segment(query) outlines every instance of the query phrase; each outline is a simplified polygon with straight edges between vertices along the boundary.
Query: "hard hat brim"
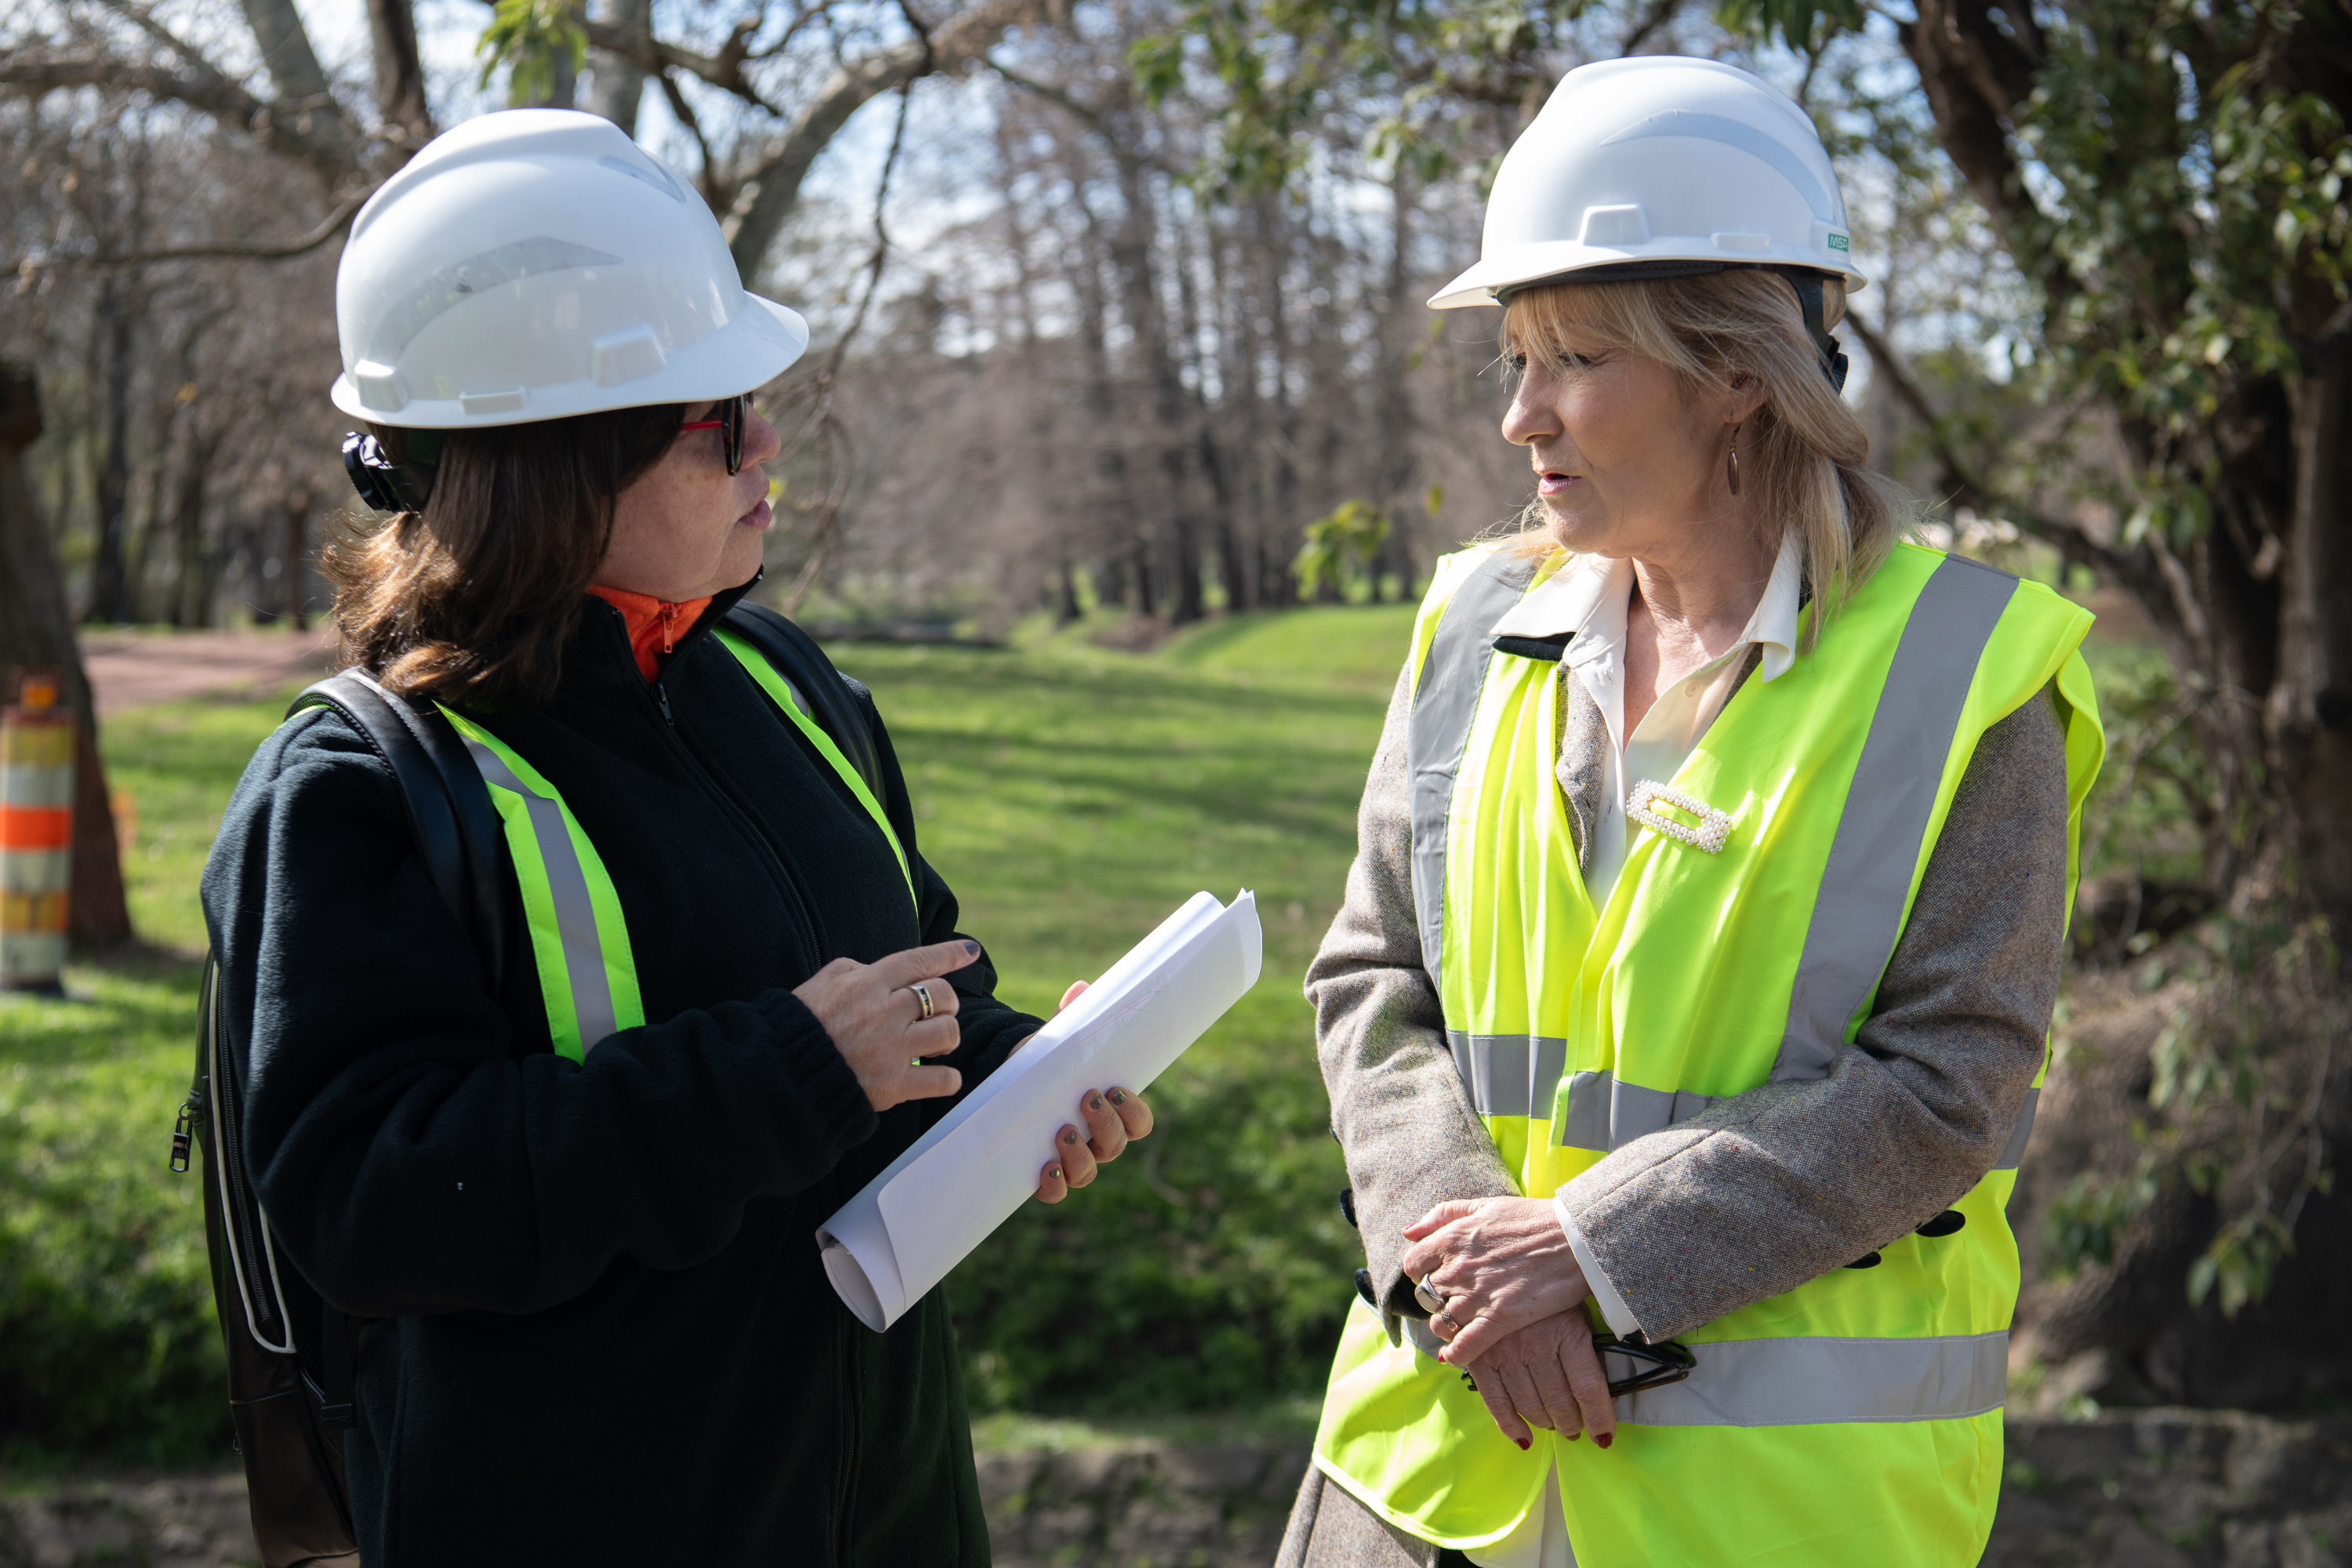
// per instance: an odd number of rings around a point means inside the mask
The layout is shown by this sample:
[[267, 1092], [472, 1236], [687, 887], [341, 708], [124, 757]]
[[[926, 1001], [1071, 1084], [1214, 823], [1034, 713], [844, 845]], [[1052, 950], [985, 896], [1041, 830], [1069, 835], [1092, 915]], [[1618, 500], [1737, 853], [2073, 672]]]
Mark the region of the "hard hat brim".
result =
[[1866, 288], [1868, 279], [1845, 260], [1825, 259], [1822, 254], [1784, 246], [1728, 255], [1705, 239], [1695, 241], [1669, 239], [1626, 247], [1595, 247], [1567, 240], [1516, 247], [1499, 257], [1482, 258], [1426, 301], [1431, 310], [1448, 310], [1497, 305], [1509, 289], [1542, 283], [1576, 280], [1576, 274], [1643, 262], [1692, 262], [1720, 268], [1766, 266], [1807, 268], [1844, 278], [1849, 292]]
[[810, 334], [805, 320], [787, 306], [745, 292], [742, 308], [722, 328], [698, 342], [667, 355], [659, 370], [610, 385], [589, 379], [529, 388], [507, 406], [483, 409], [484, 395], [407, 398], [396, 411], [364, 404], [349, 372], [337, 377], [330, 399], [342, 413], [375, 425], [411, 429], [488, 428], [543, 421], [619, 408], [715, 400], [756, 389], [781, 374], [805, 353]]

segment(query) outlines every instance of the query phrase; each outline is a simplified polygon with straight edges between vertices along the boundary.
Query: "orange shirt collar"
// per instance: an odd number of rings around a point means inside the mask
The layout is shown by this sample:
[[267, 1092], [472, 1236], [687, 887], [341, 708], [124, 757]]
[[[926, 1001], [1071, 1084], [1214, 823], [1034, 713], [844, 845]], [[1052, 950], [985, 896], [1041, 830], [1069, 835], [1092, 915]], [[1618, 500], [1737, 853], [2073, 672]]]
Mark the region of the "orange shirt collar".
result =
[[678, 639], [685, 636], [711, 601], [710, 595], [678, 603], [664, 602], [654, 596], [601, 585], [591, 585], [587, 591], [614, 606], [624, 615], [633, 655], [643, 678], [650, 683], [658, 679], [662, 658], [674, 649]]

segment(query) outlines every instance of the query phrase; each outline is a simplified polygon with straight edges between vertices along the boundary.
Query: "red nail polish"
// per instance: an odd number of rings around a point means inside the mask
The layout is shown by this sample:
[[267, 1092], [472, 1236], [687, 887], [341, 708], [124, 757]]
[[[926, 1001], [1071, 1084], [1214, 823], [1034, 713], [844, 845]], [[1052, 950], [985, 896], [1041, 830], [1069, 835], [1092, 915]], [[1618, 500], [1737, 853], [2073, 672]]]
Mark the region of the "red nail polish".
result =
[[1531, 1447], [1531, 1439], [1516, 1439], [1518, 1447], [1524, 1451], [1528, 1450]]
[[1596, 1446], [1605, 1450], [1611, 1447], [1613, 1439], [1613, 1434], [1596, 1435]]

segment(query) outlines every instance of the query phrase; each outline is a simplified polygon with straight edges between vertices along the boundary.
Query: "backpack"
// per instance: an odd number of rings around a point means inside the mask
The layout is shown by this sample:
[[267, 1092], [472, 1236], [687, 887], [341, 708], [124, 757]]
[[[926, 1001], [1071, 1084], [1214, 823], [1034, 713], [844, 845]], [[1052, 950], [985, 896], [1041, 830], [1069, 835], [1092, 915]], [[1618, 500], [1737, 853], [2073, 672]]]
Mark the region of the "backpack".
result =
[[[183, 1173], [200, 1163], [210, 1271], [227, 1363], [230, 1412], [246, 1474], [256, 1542], [265, 1568], [358, 1563], [341, 1436], [354, 1423], [352, 1348], [359, 1321], [325, 1300], [279, 1253], [247, 1172], [241, 1139], [241, 1084], [222, 1015], [218, 958], [208, 951], [204, 973], [194, 1077], [173, 1135], [170, 1169]], [[338, 711], [394, 770], [426, 870], [441, 896], [464, 922], [484, 963], [492, 994], [501, 994], [509, 936], [503, 900], [505, 841], [487, 787], [455, 729], [436, 706], [409, 701], [354, 668], [314, 683], [294, 698], [288, 713], [320, 705]], [[884, 794], [878, 749], [856, 699], [864, 689], [839, 673], [807, 634], [773, 610], [739, 602], [721, 619], [782, 672], [877, 799]]]

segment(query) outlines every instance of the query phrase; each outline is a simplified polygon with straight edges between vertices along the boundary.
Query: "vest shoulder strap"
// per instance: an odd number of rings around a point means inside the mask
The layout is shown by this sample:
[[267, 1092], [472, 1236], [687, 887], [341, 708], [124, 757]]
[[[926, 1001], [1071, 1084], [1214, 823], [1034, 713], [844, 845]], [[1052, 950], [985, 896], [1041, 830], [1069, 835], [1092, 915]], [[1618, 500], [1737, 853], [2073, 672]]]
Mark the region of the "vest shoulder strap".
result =
[[885, 794], [880, 758], [860, 700], [866, 689], [838, 671], [810, 636], [779, 612], [747, 602], [739, 602], [726, 612], [721, 624], [751, 644], [804, 697], [814, 720], [830, 736], [877, 800]]
[[352, 668], [306, 687], [289, 704], [289, 716], [306, 709], [324, 706], [341, 715], [391, 767], [398, 783], [425, 868], [437, 891], [466, 926], [484, 963], [492, 994], [500, 994], [508, 944], [499, 875], [503, 839], [501, 825], [476, 765], [449, 721], [435, 704], [418, 704], [388, 690], [369, 675]]

